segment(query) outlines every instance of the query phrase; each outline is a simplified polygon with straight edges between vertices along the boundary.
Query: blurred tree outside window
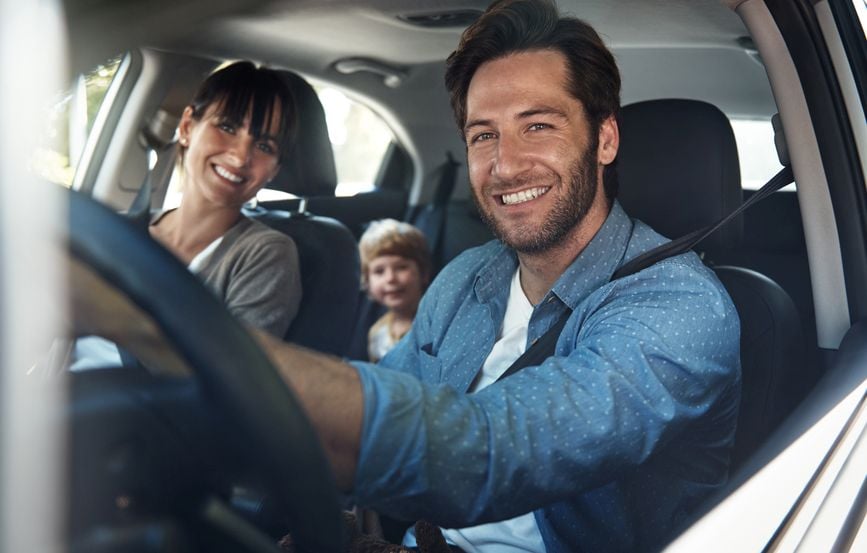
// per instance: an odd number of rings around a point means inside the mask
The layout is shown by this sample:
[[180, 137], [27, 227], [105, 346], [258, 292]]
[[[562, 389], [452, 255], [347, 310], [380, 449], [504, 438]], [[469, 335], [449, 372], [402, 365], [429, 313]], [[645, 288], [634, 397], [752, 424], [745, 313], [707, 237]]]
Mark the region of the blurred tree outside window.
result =
[[45, 127], [40, 145], [34, 153], [30, 166], [32, 171], [46, 180], [60, 184], [67, 187], [71, 186], [77, 164], [94, 121], [108, 88], [118, 69], [122, 58], [117, 56], [87, 73], [78, 75], [71, 88], [59, 94], [54, 104], [46, 109]]

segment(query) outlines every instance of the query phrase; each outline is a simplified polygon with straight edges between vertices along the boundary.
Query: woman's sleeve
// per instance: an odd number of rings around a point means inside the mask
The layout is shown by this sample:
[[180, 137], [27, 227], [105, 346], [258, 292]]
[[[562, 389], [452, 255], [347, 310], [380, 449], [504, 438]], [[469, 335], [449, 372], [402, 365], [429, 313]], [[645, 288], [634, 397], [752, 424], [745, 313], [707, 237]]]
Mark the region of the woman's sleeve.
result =
[[277, 233], [268, 233], [259, 238], [256, 243], [244, 249], [238, 262], [233, 268], [226, 292], [225, 302], [230, 312], [243, 321], [266, 331], [279, 338], [283, 338], [297, 313], [302, 295], [301, 276], [298, 252], [294, 241], [287, 236]]

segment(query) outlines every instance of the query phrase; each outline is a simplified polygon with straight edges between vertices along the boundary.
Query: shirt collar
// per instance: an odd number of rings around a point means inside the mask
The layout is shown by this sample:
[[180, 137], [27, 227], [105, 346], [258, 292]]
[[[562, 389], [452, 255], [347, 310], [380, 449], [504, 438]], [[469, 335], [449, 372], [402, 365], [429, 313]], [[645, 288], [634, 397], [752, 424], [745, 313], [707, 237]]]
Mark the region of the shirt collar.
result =
[[[572, 310], [591, 293], [610, 280], [613, 273], [623, 261], [634, 223], [616, 200], [605, 221], [591, 241], [557, 280], [549, 294], [553, 294]], [[480, 302], [487, 303], [500, 295], [505, 302], [511, 279], [518, 265], [517, 256], [512, 249], [500, 243], [500, 248], [478, 272], [474, 285], [475, 292]]]

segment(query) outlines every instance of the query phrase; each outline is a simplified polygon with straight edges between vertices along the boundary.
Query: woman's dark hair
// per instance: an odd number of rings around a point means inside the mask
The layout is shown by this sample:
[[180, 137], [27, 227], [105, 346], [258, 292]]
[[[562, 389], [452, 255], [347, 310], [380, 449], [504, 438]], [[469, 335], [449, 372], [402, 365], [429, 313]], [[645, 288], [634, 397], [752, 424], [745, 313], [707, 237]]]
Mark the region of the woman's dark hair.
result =
[[[561, 17], [552, 0], [497, 0], [491, 4], [484, 14], [464, 31], [457, 49], [448, 57], [445, 81], [456, 121], [461, 132], [466, 122], [466, 99], [469, 86], [476, 71], [482, 64], [515, 53], [538, 50], [554, 50], [563, 54], [568, 64], [568, 87], [574, 97], [581, 101], [588, 117], [591, 132], [597, 135], [601, 123], [610, 116], [619, 117], [621, 83], [619, 71], [613, 56], [594, 29], [582, 20], [572, 17]], [[616, 198], [617, 186], [615, 163], [606, 166], [603, 177], [606, 196], [610, 199]]]
[[241, 123], [250, 111], [250, 133], [257, 138], [266, 134], [272, 120], [275, 105], [279, 105], [279, 130], [276, 139], [279, 146], [279, 157], [282, 162], [293, 146], [296, 123], [296, 105], [291, 90], [286, 81], [279, 71], [263, 67], [259, 67], [248, 61], [239, 61], [213, 72], [202, 84], [190, 104], [193, 120], [201, 120], [209, 106], [216, 103], [220, 115], [233, 122]]

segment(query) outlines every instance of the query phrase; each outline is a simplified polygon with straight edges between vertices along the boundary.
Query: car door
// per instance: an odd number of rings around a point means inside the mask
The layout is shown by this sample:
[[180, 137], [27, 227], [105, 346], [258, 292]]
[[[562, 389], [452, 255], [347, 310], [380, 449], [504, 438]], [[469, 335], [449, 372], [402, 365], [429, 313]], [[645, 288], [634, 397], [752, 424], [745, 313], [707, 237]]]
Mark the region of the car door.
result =
[[867, 164], [867, 132], [864, 109], [867, 88], [863, 18], [864, 4], [858, 1], [785, 2], [749, 0], [735, 8], [751, 32], [766, 67], [780, 113], [789, 154], [796, 179], [809, 256], [823, 374], [819, 383], [744, 469], [733, 476], [727, 490], [711, 502], [701, 518], [668, 547], [666, 551], [862, 551], [867, 541], [864, 523], [867, 506], [867, 334], [867, 271], [867, 198], [864, 175]]

